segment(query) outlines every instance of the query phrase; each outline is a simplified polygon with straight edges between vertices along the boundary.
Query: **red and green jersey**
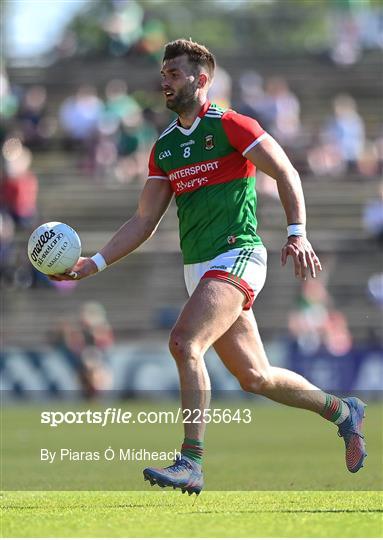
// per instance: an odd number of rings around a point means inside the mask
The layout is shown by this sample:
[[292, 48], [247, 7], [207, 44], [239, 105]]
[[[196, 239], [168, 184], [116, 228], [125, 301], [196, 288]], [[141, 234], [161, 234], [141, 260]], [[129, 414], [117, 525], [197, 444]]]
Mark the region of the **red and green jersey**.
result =
[[265, 132], [255, 120], [230, 110], [226, 110], [206, 102], [190, 129], [183, 128], [176, 119], [160, 136], [152, 149], [149, 165], [149, 178], [170, 182], [177, 203], [181, 247], [185, 265], [210, 260], [230, 249], [262, 245], [261, 240], [257, 233], [255, 178], [255, 167], [246, 157], [246, 153], [266, 137]]

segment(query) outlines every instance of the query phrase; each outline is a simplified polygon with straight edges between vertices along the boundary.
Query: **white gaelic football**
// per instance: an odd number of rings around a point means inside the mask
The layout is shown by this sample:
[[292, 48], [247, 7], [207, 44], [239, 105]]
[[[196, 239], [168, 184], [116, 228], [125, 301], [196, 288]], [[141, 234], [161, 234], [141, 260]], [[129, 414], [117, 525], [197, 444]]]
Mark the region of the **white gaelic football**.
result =
[[79, 237], [75, 230], [68, 225], [58, 222], [51, 222], [40, 225], [31, 235], [28, 242], [28, 256], [30, 261], [35, 268], [41, 272], [48, 275], [64, 273], [64, 271], [73, 266], [78, 260], [81, 254], [81, 242]]

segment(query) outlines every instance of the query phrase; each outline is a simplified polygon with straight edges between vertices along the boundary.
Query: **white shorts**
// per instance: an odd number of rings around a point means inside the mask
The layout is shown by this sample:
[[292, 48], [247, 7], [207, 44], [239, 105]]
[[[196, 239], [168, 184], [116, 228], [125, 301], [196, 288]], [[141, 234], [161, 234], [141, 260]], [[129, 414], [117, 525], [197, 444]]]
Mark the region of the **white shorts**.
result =
[[243, 309], [249, 311], [256, 297], [264, 286], [267, 270], [267, 252], [265, 246], [256, 246], [233, 249], [219, 255], [212, 260], [199, 263], [184, 265], [184, 274], [186, 286], [189, 296], [191, 296], [201, 279], [208, 278], [220, 279], [229, 283], [235, 286], [243, 292], [247, 300]]

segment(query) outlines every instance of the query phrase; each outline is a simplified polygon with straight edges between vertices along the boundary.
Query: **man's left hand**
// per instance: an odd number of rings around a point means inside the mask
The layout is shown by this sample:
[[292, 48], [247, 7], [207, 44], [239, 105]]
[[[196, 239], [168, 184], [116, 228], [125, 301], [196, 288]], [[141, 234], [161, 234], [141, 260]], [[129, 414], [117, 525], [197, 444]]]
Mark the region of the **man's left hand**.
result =
[[321, 271], [322, 267], [320, 261], [306, 237], [302, 236], [290, 236], [282, 249], [281, 256], [281, 260], [282, 266], [285, 266], [288, 256], [292, 257], [294, 265], [295, 276], [302, 279], [306, 279], [309, 270], [312, 277], [315, 278], [317, 274], [317, 271]]

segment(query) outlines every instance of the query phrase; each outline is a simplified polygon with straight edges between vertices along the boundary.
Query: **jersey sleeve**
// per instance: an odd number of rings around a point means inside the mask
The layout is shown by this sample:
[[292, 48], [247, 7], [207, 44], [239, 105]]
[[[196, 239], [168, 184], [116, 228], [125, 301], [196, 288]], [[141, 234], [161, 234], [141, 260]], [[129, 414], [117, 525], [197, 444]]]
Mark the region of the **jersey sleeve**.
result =
[[222, 125], [231, 145], [243, 155], [245, 156], [245, 154], [265, 138], [267, 137], [267, 134], [256, 120], [247, 116], [235, 112], [230, 110], [223, 115], [222, 120]]
[[168, 176], [167, 175], [162, 169], [157, 166], [155, 158], [155, 145], [156, 147], [155, 143], [151, 151], [149, 161], [148, 170], [149, 168], [148, 175], [148, 179], [161, 179], [168, 180]]

